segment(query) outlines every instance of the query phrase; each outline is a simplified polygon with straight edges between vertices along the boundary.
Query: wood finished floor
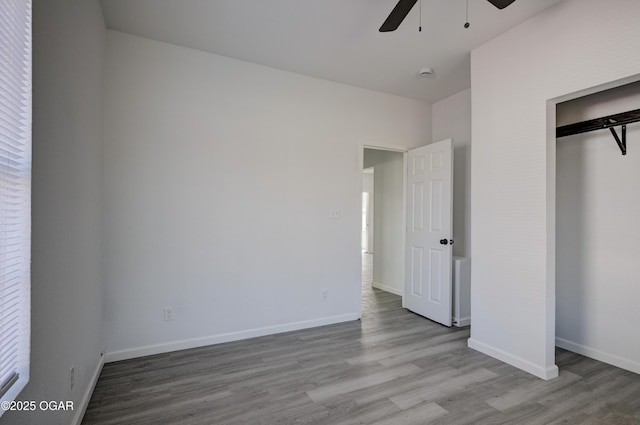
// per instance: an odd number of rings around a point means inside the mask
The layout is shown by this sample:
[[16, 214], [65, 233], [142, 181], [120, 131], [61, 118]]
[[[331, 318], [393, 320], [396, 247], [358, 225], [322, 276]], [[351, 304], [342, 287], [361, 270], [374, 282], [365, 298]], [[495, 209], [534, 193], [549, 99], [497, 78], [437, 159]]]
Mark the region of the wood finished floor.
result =
[[225, 424], [321, 424], [332, 425], [365, 424], [394, 425], [417, 424], [459, 425], [466, 424], [524, 424], [528, 425], [575, 424], [640, 424], [640, 376], [560, 349], [556, 353], [561, 376], [551, 381], [544, 381], [466, 347], [469, 330], [443, 327], [402, 309], [400, 297], [371, 288], [370, 256], [366, 256], [363, 289], [363, 316], [361, 321], [340, 324], [130, 360], [105, 365], [83, 421], [84, 425], [130, 424]]

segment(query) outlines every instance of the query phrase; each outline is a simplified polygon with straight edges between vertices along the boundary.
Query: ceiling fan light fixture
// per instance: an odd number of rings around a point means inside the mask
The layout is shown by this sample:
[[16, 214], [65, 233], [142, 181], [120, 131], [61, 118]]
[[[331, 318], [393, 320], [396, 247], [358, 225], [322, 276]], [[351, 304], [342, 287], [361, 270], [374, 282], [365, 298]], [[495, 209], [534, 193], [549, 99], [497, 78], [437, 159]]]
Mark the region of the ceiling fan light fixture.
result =
[[[380, 32], [391, 32], [396, 30], [411, 10], [417, 1], [418, 0], [398, 0], [398, 2], [385, 21], [379, 29]], [[499, 9], [503, 9], [512, 4], [516, 0], [486, 0]], [[422, 31], [422, 13], [420, 10], [420, 22], [419, 31]], [[468, 18], [464, 27], [468, 28], [469, 26]], [[468, 17], [468, 0], [467, 2], [467, 19]]]

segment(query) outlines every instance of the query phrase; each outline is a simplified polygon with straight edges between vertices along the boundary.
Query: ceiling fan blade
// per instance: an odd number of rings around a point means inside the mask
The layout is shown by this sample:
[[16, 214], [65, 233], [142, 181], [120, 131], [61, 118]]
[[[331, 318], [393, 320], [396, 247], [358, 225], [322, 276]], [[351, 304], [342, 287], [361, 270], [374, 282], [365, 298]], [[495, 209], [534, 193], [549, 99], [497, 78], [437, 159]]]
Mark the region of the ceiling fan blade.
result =
[[380, 28], [379, 31], [382, 32], [388, 32], [396, 30], [402, 22], [418, 0], [399, 0], [394, 8]]
[[488, 0], [489, 2], [499, 9], [503, 9], [505, 8], [514, 2], [516, 0]]

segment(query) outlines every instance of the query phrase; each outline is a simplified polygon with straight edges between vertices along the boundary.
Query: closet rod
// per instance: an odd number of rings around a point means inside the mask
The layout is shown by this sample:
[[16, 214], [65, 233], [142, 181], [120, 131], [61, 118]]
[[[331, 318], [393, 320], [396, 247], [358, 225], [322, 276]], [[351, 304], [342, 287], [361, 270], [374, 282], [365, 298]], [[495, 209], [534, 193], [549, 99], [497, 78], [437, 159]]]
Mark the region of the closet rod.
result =
[[[612, 115], [596, 119], [589, 120], [559, 127], [556, 130], [556, 136], [557, 138], [603, 129], [609, 129], [623, 155], [626, 155], [626, 125], [640, 121], [640, 109]], [[622, 130], [622, 137], [620, 138], [614, 128], [616, 126], [621, 126]]]

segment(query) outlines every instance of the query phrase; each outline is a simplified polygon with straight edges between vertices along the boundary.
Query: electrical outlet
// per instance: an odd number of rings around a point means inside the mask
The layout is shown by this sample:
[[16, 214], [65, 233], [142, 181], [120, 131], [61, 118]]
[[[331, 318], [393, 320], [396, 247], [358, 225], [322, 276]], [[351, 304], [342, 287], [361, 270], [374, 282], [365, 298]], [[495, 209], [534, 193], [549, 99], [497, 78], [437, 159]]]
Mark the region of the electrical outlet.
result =
[[338, 210], [330, 210], [329, 214], [329, 218], [332, 219], [339, 219], [340, 217], [340, 211]]
[[73, 391], [75, 383], [75, 367], [76, 366], [72, 365], [69, 370], [70, 388], [70, 391]]
[[326, 300], [327, 300], [328, 296], [328, 289], [324, 289], [322, 292], [322, 297], [323, 301]]
[[174, 311], [173, 307], [165, 307], [164, 312], [164, 320], [167, 321], [172, 321], [174, 318]]

